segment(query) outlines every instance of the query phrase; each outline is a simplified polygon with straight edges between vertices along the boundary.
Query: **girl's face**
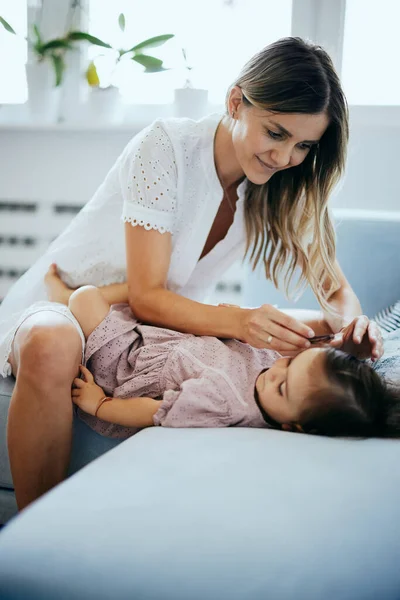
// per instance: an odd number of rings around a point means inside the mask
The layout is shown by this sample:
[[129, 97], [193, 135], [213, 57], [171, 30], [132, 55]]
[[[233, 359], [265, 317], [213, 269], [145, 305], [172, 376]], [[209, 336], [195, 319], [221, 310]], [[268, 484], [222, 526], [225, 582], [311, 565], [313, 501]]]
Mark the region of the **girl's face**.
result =
[[291, 430], [294, 423], [300, 423], [301, 414], [307, 406], [307, 399], [313, 391], [327, 389], [331, 386], [325, 373], [325, 348], [311, 348], [300, 353], [293, 358], [285, 357], [279, 359], [268, 369], [262, 372], [257, 378], [256, 387], [259, 402], [267, 415], [279, 423], [283, 424], [282, 429]]
[[[305, 159], [313, 145], [318, 143], [328, 126], [329, 122], [326, 113], [314, 114], [274, 113], [251, 106], [244, 105], [242, 100], [234, 103], [231, 95], [230, 112], [235, 111], [235, 118], [232, 123], [232, 141], [239, 164], [248, 179], [254, 183], [261, 185], [267, 182], [277, 171], [290, 168], [298, 165]], [[242, 95], [241, 89], [235, 86], [234, 90], [239, 90], [241, 99]]]

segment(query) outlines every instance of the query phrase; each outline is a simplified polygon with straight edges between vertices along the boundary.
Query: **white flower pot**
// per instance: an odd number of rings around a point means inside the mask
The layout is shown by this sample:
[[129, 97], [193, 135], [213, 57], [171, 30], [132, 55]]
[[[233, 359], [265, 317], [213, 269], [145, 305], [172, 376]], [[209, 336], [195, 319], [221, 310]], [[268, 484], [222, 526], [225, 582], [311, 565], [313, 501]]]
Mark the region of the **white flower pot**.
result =
[[61, 86], [55, 88], [55, 73], [53, 68], [49, 61], [45, 60], [40, 62], [31, 63], [26, 64], [26, 73], [28, 89], [28, 108], [30, 119], [33, 121], [48, 123], [54, 123], [58, 121], [61, 92]]
[[121, 122], [121, 97], [118, 87], [110, 86], [106, 88], [93, 87], [89, 92], [87, 103], [87, 109], [86, 113], [88, 122], [97, 123], [115, 124]]
[[201, 118], [207, 114], [208, 104], [208, 90], [189, 87], [182, 88], [174, 89], [174, 115], [177, 117], [188, 117], [196, 120]]

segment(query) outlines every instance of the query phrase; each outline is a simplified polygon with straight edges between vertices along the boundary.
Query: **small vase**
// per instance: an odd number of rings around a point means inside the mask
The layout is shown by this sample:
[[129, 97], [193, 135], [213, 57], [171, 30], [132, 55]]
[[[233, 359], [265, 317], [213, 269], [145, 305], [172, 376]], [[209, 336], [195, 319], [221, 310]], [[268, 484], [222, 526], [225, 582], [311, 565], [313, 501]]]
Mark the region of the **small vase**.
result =
[[208, 90], [204, 89], [195, 88], [187, 86], [188, 87], [178, 88], [174, 90], [174, 115], [177, 117], [188, 117], [195, 120], [202, 118], [207, 114], [208, 102]]
[[114, 86], [110, 86], [106, 88], [92, 87], [89, 93], [87, 103], [87, 119], [90, 123], [109, 124], [118, 124], [121, 120], [121, 96], [118, 88]]
[[50, 63], [46, 60], [25, 65], [28, 89], [28, 108], [30, 120], [41, 123], [56, 123], [59, 116], [59, 112], [61, 93], [61, 86], [55, 87], [55, 72]]

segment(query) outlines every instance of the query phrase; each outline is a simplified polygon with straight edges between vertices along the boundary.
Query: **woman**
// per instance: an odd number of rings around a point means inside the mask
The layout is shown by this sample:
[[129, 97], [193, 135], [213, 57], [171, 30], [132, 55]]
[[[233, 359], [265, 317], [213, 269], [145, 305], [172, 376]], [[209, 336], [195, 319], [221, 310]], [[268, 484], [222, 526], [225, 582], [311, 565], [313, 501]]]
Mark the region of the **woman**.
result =
[[[347, 104], [329, 56], [320, 48], [296, 38], [285, 38], [266, 48], [248, 62], [226, 95], [226, 115], [212, 115], [199, 121], [159, 119], [132, 139], [90, 202], [36, 264], [14, 286], [0, 308], [3, 375], [13, 373], [17, 379], [9, 411], [8, 442], [10, 461], [18, 505], [20, 509], [65, 478], [71, 447], [72, 410], [69, 391], [82, 357], [84, 338], [78, 324], [66, 306], [52, 303], [31, 304], [47, 298], [43, 278], [51, 261], [59, 265], [64, 282], [72, 288], [85, 284], [104, 286], [102, 292], [109, 303], [128, 302], [140, 321], [189, 333], [239, 339], [256, 347], [267, 347], [288, 355], [308, 346], [308, 336], [315, 334], [305, 323], [267, 304], [251, 311], [229, 306], [215, 307], [200, 303], [206, 292], [233, 261], [250, 251], [253, 264], [263, 259], [267, 275], [277, 284], [279, 274], [286, 274], [288, 284], [296, 266], [302, 269], [302, 282], [308, 282], [317, 296], [330, 329], [353, 335], [355, 341], [368, 337], [372, 357], [378, 358], [383, 350], [378, 328], [365, 317], [352, 321], [363, 311], [335, 259], [334, 233], [327, 208], [329, 193], [343, 172], [348, 134]], [[120, 217], [122, 212], [125, 230], [125, 243]]]

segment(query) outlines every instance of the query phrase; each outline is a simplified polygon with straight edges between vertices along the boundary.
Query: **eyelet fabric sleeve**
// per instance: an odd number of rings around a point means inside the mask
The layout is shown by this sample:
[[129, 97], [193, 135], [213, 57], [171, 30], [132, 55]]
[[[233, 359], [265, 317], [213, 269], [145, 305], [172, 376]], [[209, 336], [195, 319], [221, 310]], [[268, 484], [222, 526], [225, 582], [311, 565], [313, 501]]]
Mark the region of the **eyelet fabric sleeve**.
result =
[[148, 230], [153, 229], [163, 233], [167, 232], [174, 233], [177, 207], [177, 170], [174, 149], [170, 139], [159, 121], [155, 121], [133, 138], [121, 160], [119, 175], [123, 198], [122, 220], [130, 223], [134, 226], [142, 226]]
[[[227, 401], [226, 394], [220, 392], [213, 377], [204, 377], [188, 379], [182, 383], [179, 390], [169, 390], [165, 391], [159, 408], [153, 417], [154, 425], [166, 427], [226, 427], [232, 425], [232, 416], [230, 407]], [[219, 384], [225, 384], [225, 380], [219, 380]]]

